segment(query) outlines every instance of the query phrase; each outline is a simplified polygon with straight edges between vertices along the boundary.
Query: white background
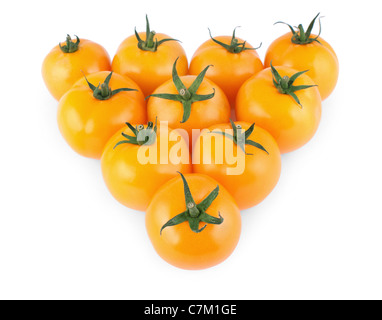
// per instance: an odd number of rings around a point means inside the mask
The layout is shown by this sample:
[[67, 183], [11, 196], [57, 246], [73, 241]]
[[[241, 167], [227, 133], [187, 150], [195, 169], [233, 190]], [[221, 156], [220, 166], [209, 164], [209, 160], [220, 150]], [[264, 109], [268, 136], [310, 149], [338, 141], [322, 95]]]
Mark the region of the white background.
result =
[[[37, 1], [8, 1], [2, 4], [0, 26], [2, 33], [0, 56], [1, 69], [0, 86], [1, 100], [0, 129], [0, 299], [357, 299], [382, 299], [382, 168], [381, 42], [378, 1], [284, 1], [68, 1]], [[259, 54], [263, 59], [268, 46], [275, 38], [288, 31], [288, 27], [272, 24], [279, 20], [307, 26], [318, 11], [324, 16], [322, 36], [336, 49], [340, 63], [340, 79], [335, 92], [324, 102], [322, 120], [318, 133], [310, 143], [298, 151], [283, 156], [282, 176], [274, 192], [260, 205], [242, 213], [243, 221], [242, 237], [236, 251], [227, 261], [211, 269], [193, 272], [177, 269], [163, 261], [152, 248], [145, 231], [144, 213], [134, 212], [117, 203], [108, 192], [102, 180], [99, 162], [80, 157], [71, 150], [60, 136], [56, 123], [57, 102], [48, 94], [41, 77], [41, 64], [44, 57], [54, 45], [63, 40], [68, 32], [103, 44], [112, 57], [121, 41], [133, 33], [135, 27], [144, 31], [147, 12], [153, 29], [181, 40], [190, 60], [195, 49], [208, 38], [208, 26], [214, 35], [230, 34], [235, 26], [241, 26], [236, 34], [256, 46], [263, 41]]]

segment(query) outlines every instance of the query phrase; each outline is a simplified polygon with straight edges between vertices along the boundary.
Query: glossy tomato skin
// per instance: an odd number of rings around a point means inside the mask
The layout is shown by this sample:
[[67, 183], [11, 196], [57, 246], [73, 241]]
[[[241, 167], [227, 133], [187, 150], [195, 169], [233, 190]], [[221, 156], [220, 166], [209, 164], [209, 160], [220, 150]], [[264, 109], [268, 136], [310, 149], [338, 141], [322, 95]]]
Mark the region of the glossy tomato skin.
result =
[[[141, 211], [145, 211], [155, 192], [165, 183], [171, 179], [179, 175], [177, 172], [188, 173], [192, 172], [192, 168], [188, 150], [185, 140], [174, 130], [159, 126], [156, 143], [149, 146], [140, 146], [132, 144], [122, 144], [114, 148], [119, 141], [124, 140], [121, 133], [133, 136], [132, 131], [127, 127], [121, 129], [110, 139], [105, 147], [101, 160], [102, 174], [107, 187], [115, 199], [127, 207]], [[181, 161], [176, 162], [171, 151], [176, 144], [184, 151]], [[141, 160], [142, 154], [148, 154], [150, 151], [154, 155], [152, 163], [147, 163]], [[160, 147], [167, 143], [169, 148]], [[162, 159], [168, 159], [167, 164]], [[165, 131], [168, 130], [169, 136]]]
[[[198, 75], [203, 69], [209, 65], [213, 65], [214, 66], [208, 69], [206, 76], [215, 83], [223, 90], [232, 106], [234, 106], [236, 95], [241, 85], [250, 77], [263, 69], [263, 64], [256, 50], [246, 50], [239, 53], [232, 53], [220, 45], [209, 39], [198, 48], [191, 59], [189, 73], [192, 75]], [[228, 36], [219, 36], [214, 39], [227, 44], [230, 44], [232, 37]], [[246, 43], [246, 48], [253, 48], [250, 44]], [[240, 43], [244, 42], [242, 39], [236, 38]]]
[[[193, 172], [207, 175], [213, 178], [223, 185], [230, 193], [234, 198], [240, 209], [243, 210], [255, 206], [264, 200], [276, 186], [281, 173], [281, 156], [277, 143], [270, 133], [256, 125], [249, 139], [260, 144], [267, 150], [269, 154], [257, 148], [247, 144], [245, 148], [247, 155], [230, 139], [220, 134], [209, 133], [217, 130], [222, 132], [226, 132], [232, 135], [232, 128], [230, 124], [220, 124], [211, 127], [200, 135], [194, 147], [193, 154]], [[250, 124], [246, 122], [235, 122], [245, 130], [249, 128]], [[238, 158], [235, 163], [231, 157], [227, 155], [227, 150], [233, 150], [233, 155]], [[241, 157], [241, 161], [237, 160]]]
[[[315, 42], [315, 41], [309, 44], [301, 45], [295, 44], [291, 42], [292, 33], [287, 33], [274, 41], [270, 46], [267, 51], [264, 63], [265, 67], [270, 67], [271, 61], [274, 66], [280, 65], [292, 68], [300, 71], [309, 70], [307, 74], [318, 86], [323, 101], [331, 94], [335, 87], [338, 79], [339, 71], [339, 64], [338, 59], [334, 50], [325, 40], [320, 37], [318, 39], [320, 43]], [[315, 35], [311, 35], [311, 38], [315, 38]]]
[[[317, 87], [312, 87], [308, 89], [297, 91], [296, 93], [302, 105], [302, 107], [290, 96], [285, 94], [281, 94], [273, 84], [271, 69], [267, 68], [249, 79], [242, 85], [237, 96], [236, 109], [237, 119], [240, 121], [254, 122], [259, 126], [271, 133], [277, 142], [281, 153], [288, 153], [301, 147], [305, 144], [313, 137], [317, 130], [321, 119], [321, 98]], [[294, 86], [305, 85], [314, 85], [314, 81], [304, 74], [294, 82]], [[291, 76], [298, 71], [287, 67], [275, 66], [281, 76]]]
[[[138, 42], [134, 34], [124, 40], [119, 47], [116, 54], [113, 59], [112, 66], [112, 70], [120, 74], [129, 76], [141, 87], [145, 96], [150, 94], [160, 85], [172, 77], [172, 68], [175, 61], [178, 57], [177, 70], [179, 75], [184, 75], [188, 74], [188, 62], [185, 51], [178, 41], [168, 41], [158, 46], [157, 51], [153, 52], [149, 51], [145, 51], [138, 48]], [[154, 36], [159, 41], [170, 37], [162, 33], [159, 33]], [[146, 34], [142, 32], [138, 34], [142, 39], [146, 39]]]
[[100, 45], [87, 39], [80, 39], [79, 49], [75, 52], [71, 53], [64, 53], [58, 45], [52, 49], [50, 53], [46, 57], [43, 62], [42, 69], [42, 75], [45, 83], [49, 91], [56, 100], [59, 100], [72, 86], [77, 80], [83, 77], [83, 74], [87, 75], [101, 71], [111, 71], [111, 63], [110, 58], [106, 50]]
[[[186, 139], [191, 139], [193, 129], [203, 129], [215, 124], [229, 122], [230, 116], [230, 105], [223, 91], [214, 83], [205, 77], [196, 93], [202, 95], [211, 94], [215, 88], [215, 94], [213, 98], [205, 101], [194, 102], [191, 107], [191, 113], [189, 118], [185, 123], [181, 123], [184, 110], [181, 102], [167, 100], [155, 97], [150, 97], [147, 104], [148, 120], [154, 122], [157, 116], [159, 121], [167, 121], [170, 128], [186, 130], [188, 136]], [[164, 93], [179, 94], [172, 80], [169, 80], [156, 89], [154, 93]], [[180, 76], [182, 81], [187, 88], [192, 84], [197, 76]]]
[[[142, 123], [146, 123], [147, 117], [144, 99], [139, 87], [132, 80], [117, 74], [113, 73], [109, 85], [114, 90], [120, 88], [130, 88], [139, 90], [140, 91], [119, 92], [107, 100], [97, 100], [84, 79], [80, 79], [61, 99], [59, 103], [57, 117], [59, 128], [62, 135], [73, 150], [83, 156], [96, 159], [100, 159], [104, 147], [113, 134], [118, 130], [125, 126], [125, 122]], [[100, 72], [88, 76], [88, 81], [96, 86], [100, 83], [103, 83], [106, 77], [111, 72]]]
[[[146, 213], [146, 227], [148, 235], [157, 253], [166, 261], [176, 267], [189, 270], [198, 270], [212, 267], [222, 262], [229, 257], [236, 247], [240, 237], [241, 229], [241, 219], [240, 212], [232, 196], [212, 178], [205, 175], [195, 174], [185, 175], [193, 197], [197, 204], [206, 198], [211, 191], [219, 185], [219, 194], [207, 211], [207, 213], [218, 218], [220, 212], [225, 221], [219, 225], [208, 224], [202, 232], [198, 233], [191, 231], [188, 222], [164, 229], [160, 235], [161, 227], [170, 219], [186, 210], [185, 199], [182, 180], [179, 176], [169, 181], [158, 190], [152, 199]], [[205, 224], [200, 223], [200, 228]]]

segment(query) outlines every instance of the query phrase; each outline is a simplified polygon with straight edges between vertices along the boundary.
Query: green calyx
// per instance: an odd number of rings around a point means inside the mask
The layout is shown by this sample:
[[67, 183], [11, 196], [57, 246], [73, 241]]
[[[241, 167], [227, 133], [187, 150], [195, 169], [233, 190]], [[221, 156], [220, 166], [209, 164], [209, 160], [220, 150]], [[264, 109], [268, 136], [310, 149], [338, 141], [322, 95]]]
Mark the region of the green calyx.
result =
[[230, 44], [226, 44], [222, 42], [217, 40], [212, 37], [210, 29], [207, 30], [209, 30], [210, 38], [216, 43], [220, 45], [224, 48], [231, 53], [236, 53], [234, 54], [241, 53], [242, 51], [251, 50], [256, 50], [260, 48], [262, 44], [260, 44], [260, 46], [256, 48], [253, 48], [245, 47], [246, 43], [246, 41], [240, 43], [239, 44], [238, 39], [237, 40], [235, 34], [237, 27], [236, 27], [233, 32], [233, 33]]
[[95, 98], [99, 100], [107, 100], [109, 99], [116, 94], [123, 91], [137, 91], [139, 90], [128, 88], [121, 88], [114, 90], [111, 89], [109, 85], [113, 72], [110, 72], [110, 73], [102, 84], [100, 82], [97, 87], [89, 82], [85, 75], [84, 75], [86, 80], [89, 87], [93, 92], [94, 99]]
[[301, 71], [303, 72], [298, 72], [290, 77], [286, 76], [282, 77], [281, 76], [272, 64], [272, 61], [271, 64], [271, 69], [273, 77], [273, 81], [274, 85], [278, 90], [281, 94], [286, 94], [291, 96], [298, 104], [301, 108], [303, 107], [299, 99], [295, 93], [297, 91], [307, 89], [313, 87], [318, 85], [305, 85], [295, 86], [293, 85], [296, 79], [303, 74], [309, 71], [310, 70]]
[[78, 36], [74, 36], [76, 37], [76, 42], [73, 42], [69, 34], [68, 34], [66, 38], [66, 43], [63, 47], [60, 42], [59, 45], [59, 46], [62, 52], [67, 53], [72, 53], [76, 52], [79, 48], [80, 40]]
[[183, 117], [181, 123], [185, 123], [189, 119], [191, 112], [191, 107], [194, 102], [203, 101], [208, 100], [213, 98], [215, 94], [215, 89], [213, 89], [213, 93], [205, 95], [200, 95], [196, 93], [202, 82], [208, 69], [211, 65], [207, 66], [196, 78], [189, 88], [184, 85], [179, 76], [176, 69], [177, 58], [173, 65], [172, 76], [173, 82], [179, 94], [169, 94], [165, 93], [151, 94], [145, 98], [154, 97], [164, 99], [181, 102], [183, 106]]
[[250, 145], [255, 147], [265, 152], [269, 155], [269, 152], [260, 144], [252, 140], [248, 140], [250, 136], [254, 130], [255, 123], [252, 124], [248, 130], [243, 130], [241, 126], [236, 124], [230, 119], [231, 126], [233, 130], [233, 135], [227, 133], [222, 131], [213, 131], [210, 133], [217, 133], [222, 135], [234, 141], [235, 144], [239, 146], [246, 155], [252, 155], [254, 154], [247, 153], [245, 149], [245, 145]]
[[135, 27], [135, 35], [137, 39], [138, 43], [138, 48], [145, 51], [149, 51], [153, 52], [157, 51], [158, 47], [165, 42], [170, 41], [180, 41], [175, 39], [169, 38], [163, 39], [159, 41], [156, 39], [154, 39], [156, 33], [152, 30], [150, 30], [149, 19], [148, 21], [148, 17], [146, 14], [146, 40], [144, 41], [141, 39]]
[[[219, 219], [206, 213], [206, 210], [210, 207], [212, 203], [217, 197], [219, 193], [219, 185], [200, 203], [196, 204], [193, 198], [187, 182], [185, 178], [182, 173], [178, 172], [180, 174], [183, 181], [186, 206], [186, 210], [168, 221], [167, 223], [163, 225], [160, 231], [161, 235], [163, 230], [168, 227], [175, 226], [184, 222], [188, 221], [190, 228], [193, 232], [198, 233], [202, 232], [207, 226], [207, 224], [213, 224], [218, 225], [222, 224], [224, 220], [219, 213]], [[202, 222], [207, 223], [201, 228], [199, 228], [199, 224]]]
[[294, 28], [290, 25], [284, 22], [279, 21], [274, 24], [279, 24], [279, 23], [287, 25], [290, 29], [292, 33], [293, 34], [291, 39], [292, 43], [302, 45], [309, 44], [313, 42], [317, 42], [321, 44], [319, 40], [318, 39], [321, 33], [321, 22], [319, 17], [319, 34], [315, 37], [311, 39], [311, 33], [314, 26], [316, 20], [319, 16], [320, 14], [319, 12], [311, 22], [306, 31], [304, 29], [301, 23], [298, 27]]
[[126, 122], [126, 125], [130, 128], [134, 135], [135, 136], [131, 136], [124, 133], [120, 134], [127, 140], [122, 140], [117, 143], [114, 147], [114, 149], [118, 146], [122, 144], [132, 144], [142, 146], [144, 145], [147, 146], [154, 144], [156, 140], [157, 134], [157, 120], [154, 126], [153, 122], [148, 122], [148, 124], [146, 128], [144, 125], [140, 125], [135, 127], [130, 124], [131, 123]]

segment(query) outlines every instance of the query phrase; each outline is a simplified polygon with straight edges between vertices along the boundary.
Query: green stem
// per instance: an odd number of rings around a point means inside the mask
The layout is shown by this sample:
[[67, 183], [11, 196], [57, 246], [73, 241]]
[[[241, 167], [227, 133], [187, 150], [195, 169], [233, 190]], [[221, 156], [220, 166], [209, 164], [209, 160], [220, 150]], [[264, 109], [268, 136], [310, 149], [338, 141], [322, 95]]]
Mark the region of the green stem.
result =
[[[236, 140], [237, 145], [242, 146], [246, 144], [245, 134], [245, 130], [244, 133], [241, 125], [237, 125], [235, 131], [236, 133], [234, 137], [235, 138], [234, 141]], [[231, 119], [231, 126], [235, 126], [234, 122]]]
[[281, 78], [280, 83], [280, 87], [281, 87], [280, 89], [281, 93], [287, 93], [285, 92], [289, 87], [289, 77], [287, 76], [285, 76]]
[[183, 89], [180, 89], [179, 93], [185, 101], [186, 100], [190, 100], [192, 96], [192, 95], [188, 89], [187, 89], [181, 88]]
[[111, 88], [109, 87], [104, 83], [102, 83], [101, 86], [101, 92], [100, 92], [102, 97], [105, 98], [109, 96], [111, 91]]
[[187, 204], [187, 208], [191, 217], [195, 218], [199, 216], [200, 212], [197, 208], [198, 207], [194, 204], [196, 203], [191, 202]]
[[155, 31], [152, 31], [148, 34], [146, 42], [146, 47], [151, 49], [154, 48], [155, 43], [154, 41]]

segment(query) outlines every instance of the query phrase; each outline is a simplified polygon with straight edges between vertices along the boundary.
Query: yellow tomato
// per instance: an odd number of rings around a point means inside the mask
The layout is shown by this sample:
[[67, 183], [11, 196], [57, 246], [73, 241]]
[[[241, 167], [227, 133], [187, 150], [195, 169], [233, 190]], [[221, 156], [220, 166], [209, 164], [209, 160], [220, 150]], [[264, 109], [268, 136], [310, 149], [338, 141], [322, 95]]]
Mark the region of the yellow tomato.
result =
[[[149, 123], [149, 126], [139, 126], [135, 127], [130, 125], [118, 131], [108, 142], [104, 150], [101, 161], [102, 171], [104, 180], [109, 190], [115, 199], [127, 207], [138, 210], [144, 211], [147, 207], [154, 194], [164, 183], [178, 175], [178, 172], [188, 173], [192, 172], [189, 153], [187, 145], [183, 138], [175, 131], [163, 126], [159, 126], [157, 130], [153, 128], [153, 123]], [[140, 143], [137, 138], [141, 135], [143, 138], [148, 137], [147, 141], [143, 139]]]
[[150, 94], [160, 85], [171, 78], [171, 72], [174, 61], [179, 57], [178, 71], [180, 75], [186, 75], [188, 72], [188, 63], [185, 51], [179, 42], [162, 33], [156, 33], [150, 30], [149, 24], [147, 19], [147, 29], [146, 33], [141, 32], [131, 36], [124, 40], [119, 47], [116, 54], [113, 59], [112, 66], [112, 70], [120, 74], [129, 76], [141, 87], [145, 96]]
[[89, 40], [77, 38], [76, 42], [72, 41], [68, 34], [66, 45], [62, 46], [61, 44], [54, 47], [44, 60], [42, 67], [42, 75], [45, 83], [49, 91], [56, 100], [59, 100], [72, 86], [76, 81], [86, 75], [101, 71], [111, 71], [111, 65], [110, 58], [106, 50], [100, 45]]
[[123, 77], [119, 75], [110, 73], [105, 79], [107, 73], [101, 72], [89, 76], [89, 84], [85, 84], [86, 80], [81, 80], [72, 87], [61, 99], [59, 103], [57, 116], [59, 128], [62, 135], [73, 150], [83, 156], [98, 159], [101, 157], [104, 146], [114, 133], [125, 125], [125, 122], [130, 121], [136, 123], [146, 123], [147, 120], [146, 109], [142, 93], [135, 91], [140, 89], [132, 80]]

